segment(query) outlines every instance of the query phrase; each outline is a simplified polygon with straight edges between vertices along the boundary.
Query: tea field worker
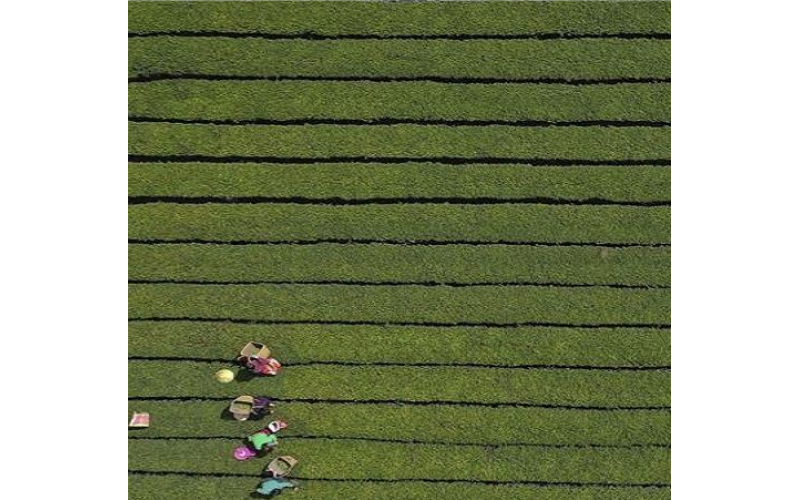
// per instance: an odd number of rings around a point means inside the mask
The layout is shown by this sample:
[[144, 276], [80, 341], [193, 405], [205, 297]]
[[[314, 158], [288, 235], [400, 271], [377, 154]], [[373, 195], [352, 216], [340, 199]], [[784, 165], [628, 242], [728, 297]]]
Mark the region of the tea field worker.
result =
[[261, 418], [268, 414], [272, 413], [275, 405], [269, 398], [265, 397], [255, 397], [253, 405], [251, 409], [251, 415], [255, 418]]
[[271, 422], [270, 422], [265, 430], [269, 430], [269, 433], [274, 434], [287, 427], [288, 424], [282, 420], [276, 420]]
[[268, 433], [263, 430], [255, 433], [249, 436], [248, 439], [253, 449], [257, 452], [267, 452], [278, 445], [277, 436], [273, 433]]
[[249, 357], [245, 363], [245, 366], [254, 373], [262, 375], [274, 376], [278, 373], [282, 366], [280, 362], [273, 358], [269, 358]]
[[263, 480], [260, 484], [256, 492], [262, 495], [269, 497], [277, 495], [286, 490], [291, 490], [297, 488], [296, 483], [284, 478], [277, 478], [271, 477]]

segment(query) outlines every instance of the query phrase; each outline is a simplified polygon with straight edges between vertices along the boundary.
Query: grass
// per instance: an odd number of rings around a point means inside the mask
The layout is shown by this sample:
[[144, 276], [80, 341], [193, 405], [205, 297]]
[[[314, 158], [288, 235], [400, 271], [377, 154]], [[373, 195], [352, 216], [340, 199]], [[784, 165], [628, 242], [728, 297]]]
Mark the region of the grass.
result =
[[261, 33], [294, 35], [311, 34], [325, 35], [368, 34], [382, 35], [405, 34], [433, 35], [442, 34], [621, 33], [668, 33], [670, 29], [670, 2], [638, 2], [589, 4], [581, 2], [557, 3], [506, 4], [494, 5], [481, 2], [463, 5], [445, 3], [377, 5], [352, 2], [334, 4], [287, 2], [262, 5], [239, 2], [194, 4], [165, 2], [146, 4], [131, 2], [129, 6], [129, 31], [135, 33], [196, 31], [203, 32]]
[[[670, 493], [670, 2], [131, 2], [130, 13], [129, 315], [129, 409], [152, 414], [152, 427], [129, 432], [129, 495], [130, 499], [227, 500], [251, 498], [266, 460], [234, 462], [230, 451], [264, 422], [235, 422], [225, 414], [229, 400], [241, 394], [272, 396], [278, 404], [275, 415], [290, 422], [278, 450], [299, 457], [297, 499], [668, 500]], [[286, 367], [279, 376], [217, 383], [212, 376], [250, 340], [266, 342]]]
[[[405, 482], [392, 483], [355, 481], [351, 482], [332, 482], [316, 480], [302, 480], [301, 489], [292, 497], [321, 498], [344, 498], [356, 500], [373, 500], [377, 498], [402, 498], [406, 500], [426, 500], [436, 498], [458, 498], [462, 500], [506, 500], [510, 498], [518, 500], [669, 500], [671, 491], [667, 488], [587, 486], [572, 487], [554, 486], [507, 485], [472, 483], [439, 483]], [[129, 477], [129, 500], [151, 500], [160, 496], [165, 491], [175, 492], [173, 498], [185, 498], [195, 500], [218, 500], [222, 498], [247, 499], [260, 482], [255, 478], [159, 476], [139, 474]]]
[[506, 366], [531, 365], [646, 367], [668, 366], [670, 362], [670, 331], [663, 329], [633, 328], [604, 328], [596, 329], [537, 327], [497, 328], [475, 327], [403, 327], [360, 325], [256, 325], [224, 323], [137, 321], [129, 324], [129, 355], [144, 357], [180, 357], [216, 360], [228, 359], [250, 340], [269, 339], [269, 345], [287, 364], [320, 362], [369, 363], [383, 362], [400, 363], [475, 364]]
[[405, 78], [438, 77], [461, 79], [489, 78], [503, 80], [538, 79], [664, 79], [670, 76], [670, 42], [666, 40], [634, 40], [612, 39], [580, 40], [310, 40], [268, 40], [256, 38], [158, 37], [129, 39], [129, 78], [144, 78], [165, 75], [222, 75], [240, 77], [275, 77], [302, 76], [334, 78], [353, 77]]
[[212, 157], [274, 158], [449, 158], [480, 159], [484, 158], [519, 159], [569, 159], [577, 161], [660, 160], [669, 156], [670, 130], [663, 128], [637, 127], [614, 128], [602, 127], [579, 127], [545, 128], [509, 126], [464, 127], [415, 125], [378, 125], [366, 127], [355, 125], [256, 125], [248, 126], [160, 123], [129, 123], [129, 150], [132, 155], [172, 156], [193, 155]]
[[670, 200], [670, 169], [665, 167], [641, 166], [627, 166], [531, 167], [523, 165], [447, 165], [430, 163], [380, 164], [335, 163], [331, 164], [201, 163], [130, 163], [129, 168], [129, 195], [136, 197], [176, 196], [181, 197], [215, 197], [223, 201], [225, 197], [256, 197], [319, 200], [431, 199], [444, 198], [469, 200], [475, 198], [503, 200], [548, 199], [571, 201], [605, 200], [615, 202], [661, 202]]
[[670, 86], [666, 84], [631, 84], [584, 86], [553, 84], [532, 85], [524, 84], [451, 84], [428, 82], [246, 81], [206, 81], [189, 79], [129, 84], [129, 114], [138, 117], [189, 120], [298, 120], [319, 119], [379, 120], [389, 117], [396, 120], [527, 120], [553, 122], [608, 120], [670, 121]]
[[289, 399], [418, 402], [433, 401], [437, 402], [499, 404], [523, 404], [615, 408], [661, 407], [669, 405], [670, 373], [661, 371], [627, 372], [563, 369], [527, 369], [444, 367], [364, 366], [291, 366], [291, 376], [281, 376], [224, 386], [214, 380], [213, 371], [224, 364], [186, 361], [132, 360], [129, 364], [129, 395], [134, 397], [233, 398], [237, 388], [267, 393], [271, 397]]
[[[389, 440], [494, 446], [516, 444], [559, 446], [635, 447], [646, 445], [669, 446], [670, 412], [654, 410], [576, 410], [543, 408], [426, 406], [416, 406], [389, 404], [314, 403], [281, 402], [272, 416], [289, 421], [291, 426], [281, 433], [287, 443], [298, 436], [337, 439]], [[204, 438], [221, 437], [240, 438], [263, 427], [266, 421], [241, 423], [222, 413], [227, 404], [217, 401], [131, 401], [130, 410], [150, 412], [157, 421], [145, 434], [137, 430], [129, 431], [130, 437], [162, 438], [187, 437]]]
[[[355, 440], [294, 440], [279, 443], [278, 452], [304, 458], [292, 473], [299, 478], [386, 479], [422, 479], [435, 478], [448, 480], [517, 482], [521, 481], [602, 483], [607, 484], [661, 484], [669, 482], [669, 450], [656, 448], [620, 449], [575, 449], [510, 446], [499, 448], [476, 446], [412, 445], [396, 443], [366, 443]], [[238, 463], [231, 458], [232, 449], [241, 444], [242, 439], [228, 440], [162, 441], [142, 440], [129, 440], [129, 465], [134, 470], [190, 471], [209, 474], [230, 473], [259, 475], [266, 463], [262, 459]]]
[[586, 324], [661, 324], [669, 322], [669, 289], [622, 289], [598, 287], [589, 288], [520, 286], [429, 287], [425, 286], [276, 285], [131, 284], [129, 288], [129, 317], [134, 318], [230, 318], [250, 320], [299, 322], [315, 321], [392, 323], [397, 322], [503, 324], [533, 323], [581, 325]]
[[471, 284], [501, 283], [582, 284], [607, 284], [662, 287], [670, 284], [670, 249], [662, 247], [601, 248], [588, 246], [558, 247], [497, 245], [493, 246], [456, 245], [407, 247], [402, 245], [324, 243], [304, 246], [284, 245], [248, 245], [231, 247], [223, 245], [173, 244], [130, 245], [128, 252], [130, 267], [129, 277], [134, 280], [163, 280], [212, 282], [309, 282], [446, 283]]
[[129, 237], [136, 240], [179, 240], [194, 239], [215, 241], [288, 242], [323, 240], [327, 239], [414, 242], [424, 241], [500, 243], [504, 242], [549, 243], [666, 244], [670, 242], [669, 207], [585, 206], [526, 204], [485, 205], [425, 204], [368, 205], [360, 206], [308, 205], [285, 203], [255, 204], [213, 204], [187, 205], [164, 203], [129, 206]]

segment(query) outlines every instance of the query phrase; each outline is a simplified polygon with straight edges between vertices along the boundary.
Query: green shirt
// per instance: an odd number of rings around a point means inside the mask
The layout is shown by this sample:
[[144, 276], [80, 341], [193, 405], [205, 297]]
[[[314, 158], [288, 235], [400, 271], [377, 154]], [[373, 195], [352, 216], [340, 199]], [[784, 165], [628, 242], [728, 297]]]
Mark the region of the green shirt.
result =
[[260, 432], [250, 436], [249, 439], [257, 451], [261, 451], [265, 446], [273, 446], [277, 444], [277, 439], [275, 435], [268, 435], [264, 433]]

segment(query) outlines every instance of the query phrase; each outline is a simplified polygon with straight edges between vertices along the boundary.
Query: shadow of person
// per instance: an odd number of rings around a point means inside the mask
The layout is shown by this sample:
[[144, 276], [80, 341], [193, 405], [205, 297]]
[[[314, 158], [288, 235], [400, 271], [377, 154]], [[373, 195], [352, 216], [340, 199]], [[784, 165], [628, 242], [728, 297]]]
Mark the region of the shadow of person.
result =
[[225, 406], [222, 410], [220, 414], [220, 419], [224, 420], [228, 420], [232, 421], [236, 420], [233, 416], [233, 414], [229, 411], [229, 407]]
[[256, 378], [257, 374], [256, 374], [249, 370], [244, 368], [240, 368], [236, 374], [234, 379], [238, 382], [246, 382]]

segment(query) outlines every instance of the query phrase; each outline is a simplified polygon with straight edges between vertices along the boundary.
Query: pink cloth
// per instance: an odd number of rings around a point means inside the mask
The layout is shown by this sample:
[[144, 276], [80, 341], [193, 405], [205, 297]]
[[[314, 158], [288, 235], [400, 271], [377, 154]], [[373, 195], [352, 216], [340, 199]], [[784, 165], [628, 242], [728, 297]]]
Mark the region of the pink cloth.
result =
[[276, 375], [282, 366], [280, 362], [273, 358], [269, 358], [265, 359], [261, 358], [251, 358], [248, 362], [249, 368], [255, 372], [264, 375]]

